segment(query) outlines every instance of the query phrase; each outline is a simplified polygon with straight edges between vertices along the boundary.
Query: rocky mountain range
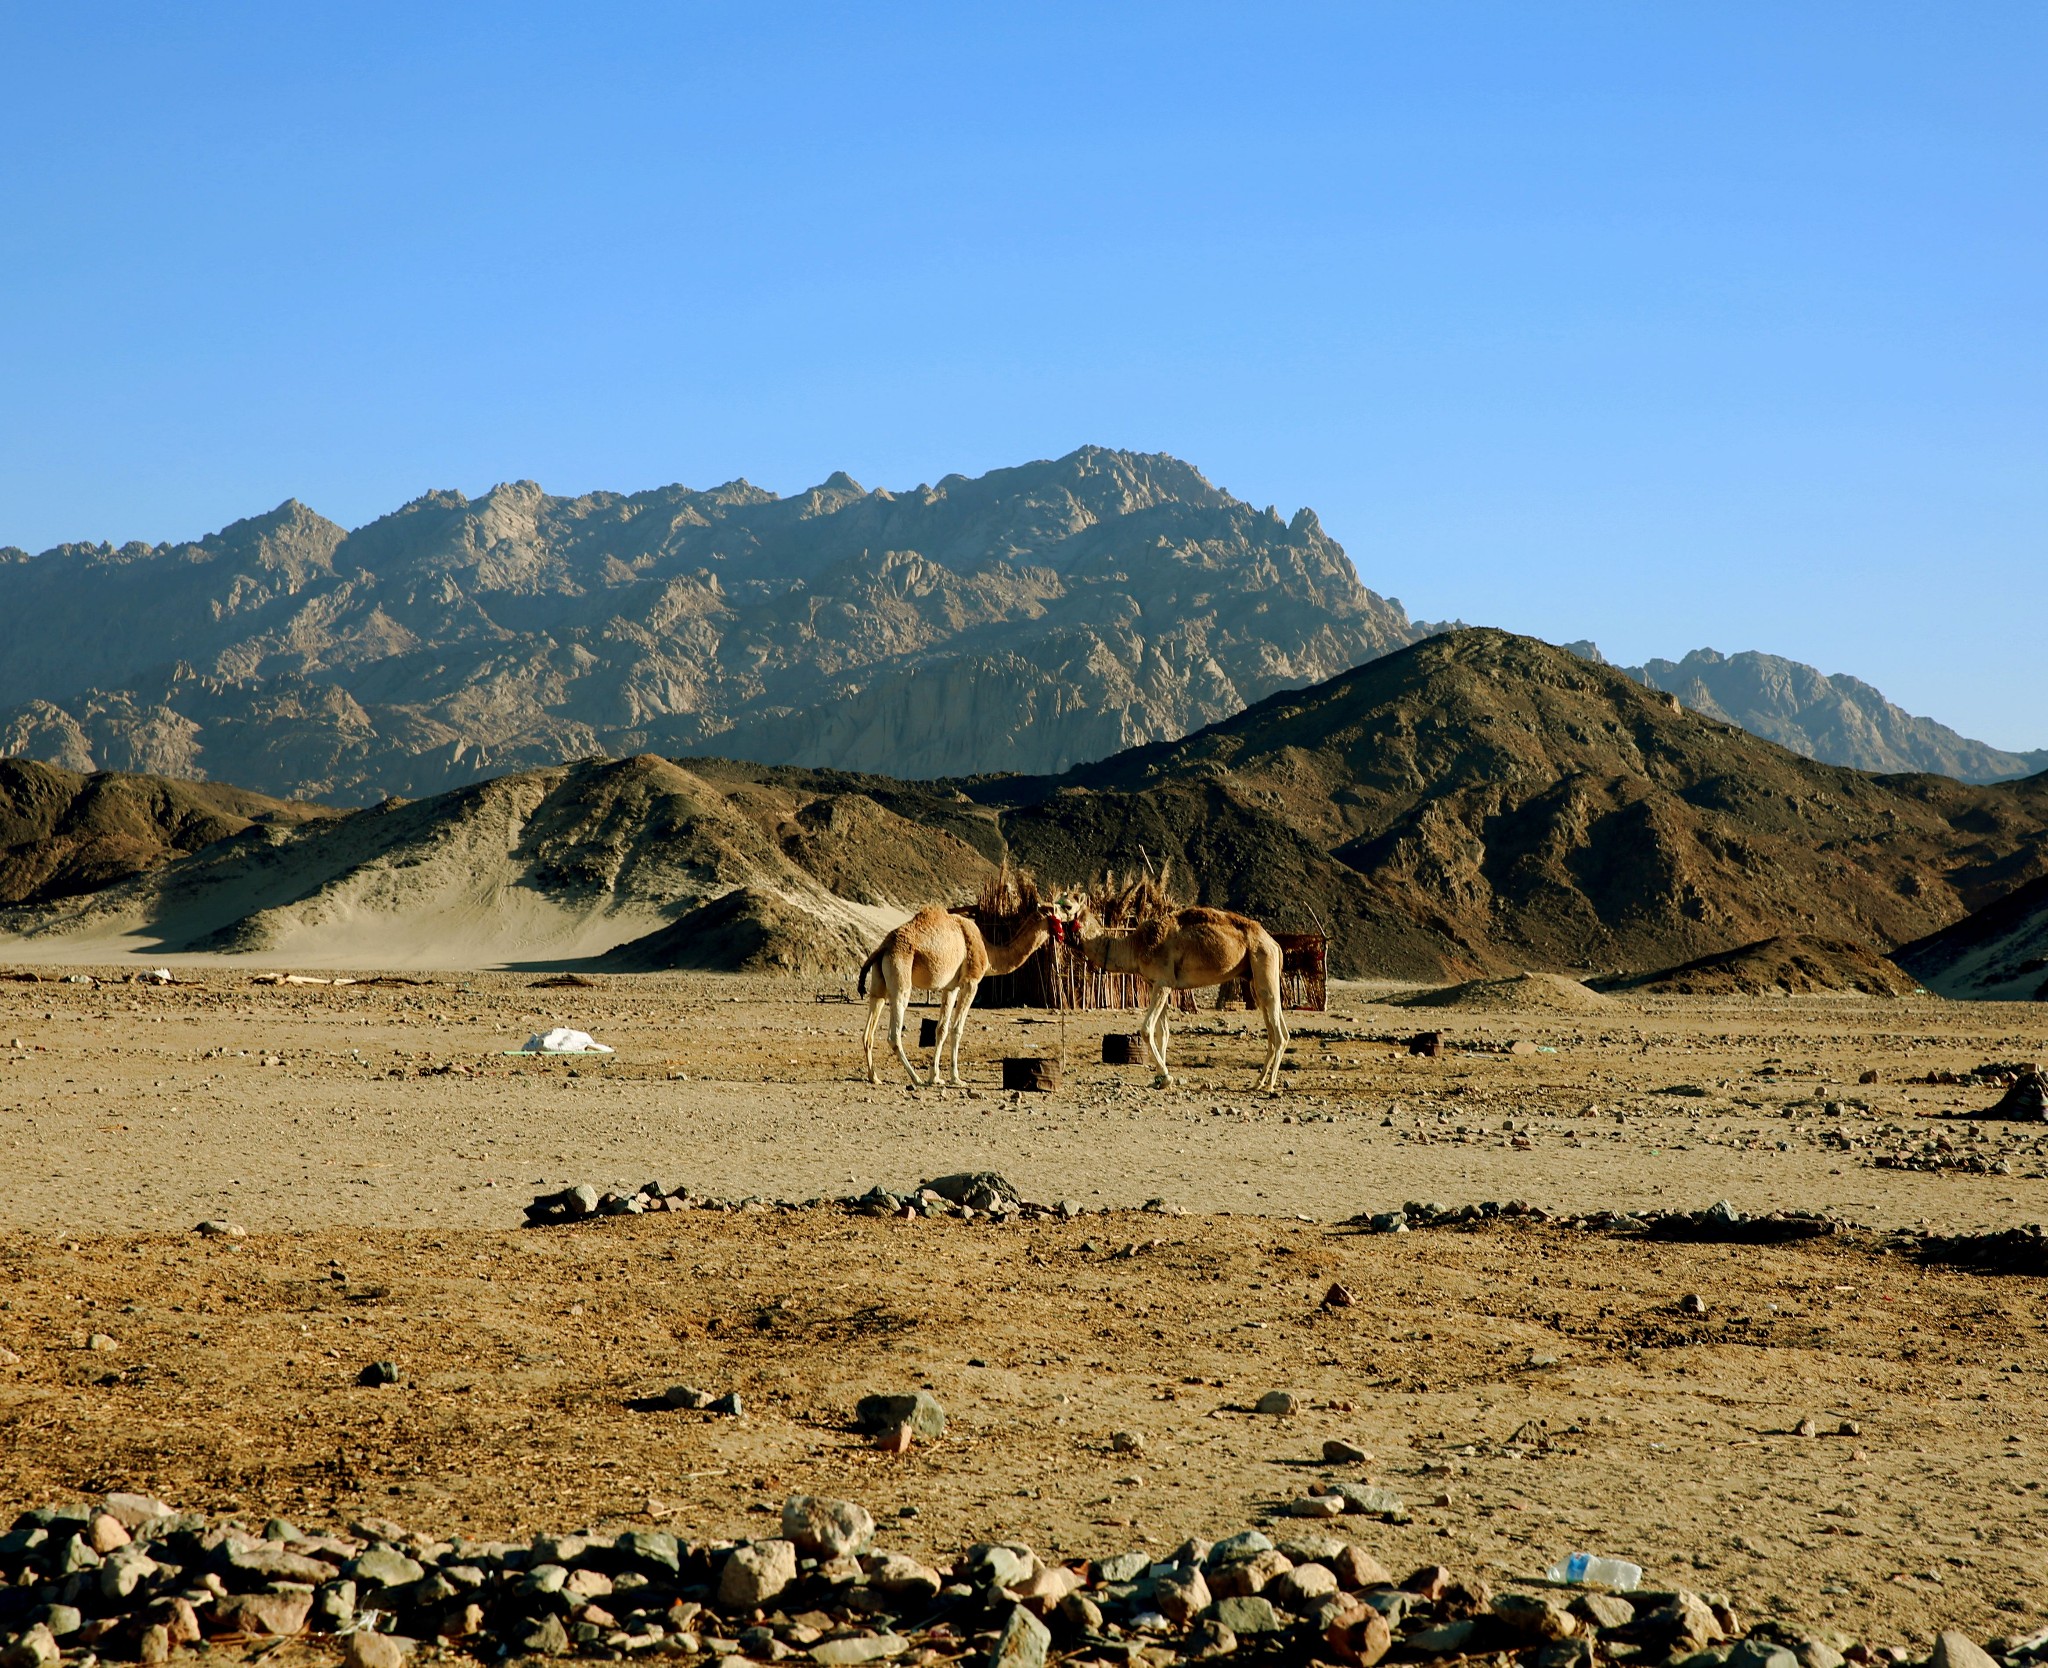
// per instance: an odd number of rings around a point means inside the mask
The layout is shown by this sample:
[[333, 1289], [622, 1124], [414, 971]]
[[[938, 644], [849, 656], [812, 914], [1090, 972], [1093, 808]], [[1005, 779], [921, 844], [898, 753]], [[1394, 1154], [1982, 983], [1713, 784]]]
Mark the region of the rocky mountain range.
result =
[[[1661, 658], [1620, 670], [1650, 687], [1672, 693], [1688, 708], [1724, 720], [1821, 761], [1877, 772], [1927, 771], [1984, 783], [2048, 771], [2048, 749], [2013, 753], [1964, 736], [1937, 721], [1907, 713], [1869, 684], [1846, 674], [1825, 674], [1809, 665], [1752, 650], [1726, 656], [1712, 649], [1698, 649], [1676, 662]], [[1602, 660], [1596, 645], [1578, 642], [1572, 648], [1591, 659]]]
[[[745, 483], [556, 498], [523, 481], [475, 498], [435, 491], [351, 533], [295, 501], [190, 544], [64, 545], [37, 555], [0, 548], [0, 751], [83, 773], [104, 770], [234, 782], [256, 792], [349, 805], [430, 793], [496, 774], [590, 756], [721, 755], [917, 778], [1057, 771], [1226, 718], [1267, 695], [1327, 678], [1438, 631], [1368, 589], [1309, 509], [1283, 519], [1239, 501], [1178, 459], [1086, 447], [1063, 458], [897, 492], [864, 490], [842, 474], [786, 499]], [[2048, 768], [2048, 754], [2008, 754], [1901, 711], [1864, 683], [1765, 655], [1701, 652], [1626, 670], [1691, 707], [1828, 762], [1990, 780]]]
[[[1054, 886], [1164, 869], [1183, 899], [1249, 910], [1279, 931], [1327, 929], [1337, 972], [1433, 980], [1533, 969], [1617, 978], [1675, 968], [1697, 978], [1755, 979], [1760, 961], [1812, 980], [1864, 978], [1876, 955], [1924, 938], [2048, 873], [2048, 777], [1977, 786], [1934, 775], [1877, 776], [1804, 758], [1565, 650], [1493, 630], [1438, 634], [1307, 688], [1280, 692], [1178, 741], [1152, 743], [1056, 774], [916, 782], [810, 767], [652, 757], [549, 766], [297, 826], [253, 818], [226, 837], [96, 890], [43, 899], [0, 916], [14, 953], [56, 959], [228, 949], [318, 965], [578, 965], [617, 970], [676, 965], [845, 969], [868, 937], [922, 902], [965, 899], [1006, 859]], [[1709, 969], [1692, 964], [1776, 938], [1780, 948]]]
[[92, 769], [235, 781], [271, 793], [348, 803], [434, 792], [490, 774], [588, 756], [717, 754], [924, 777], [1002, 770], [1044, 773], [1222, 718], [1276, 689], [1323, 679], [1419, 635], [1399, 605], [1371, 593], [1308, 509], [1289, 520], [1238, 501], [1177, 459], [1087, 448], [1062, 458], [896, 492], [864, 490], [842, 474], [786, 499], [739, 481], [712, 489], [553, 497], [526, 481], [475, 498], [437, 491], [351, 533], [294, 501], [190, 545], [64, 545], [37, 556], [0, 550], [0, 752]]

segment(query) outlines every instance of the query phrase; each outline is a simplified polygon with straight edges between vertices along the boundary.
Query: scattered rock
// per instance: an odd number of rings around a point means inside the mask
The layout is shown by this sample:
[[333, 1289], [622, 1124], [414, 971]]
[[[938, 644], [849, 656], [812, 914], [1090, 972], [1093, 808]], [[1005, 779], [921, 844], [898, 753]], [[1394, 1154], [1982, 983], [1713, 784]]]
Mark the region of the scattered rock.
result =
[[1570, 1607], [1573, 1613], [1596, 1628], [1610, 1630], [1626, 1627], [1635, 1620], [1636, 1608], [1633, 1603], [1616, 1595], [1588, 1591], [1575, 1597]]
[[1939, 1634], [1929, 1661], [1928, 1668], [1999, 1668], [1994, 1658], [1965, 1634], [1954, 1630], [1946, 1630]]
[[[1329, 1661], [1356, 1668], [1450, 1656], [1494, 1656], [1510, 1668], [1596, 1668], [1596, 1661], [1706, 1668], [1845, 1668], [1842, 1651], [1769, 1622], [1750, 1633], [1725, 1605], [1684, 1592], [1623, 1598], [1601, 1591], [1503, 1591], [1435, 1565], [1416, 1570], [1398, 1589], [1378, 1560], [1348, 1540], [1304, 1527], [1275, 1544], [1261, 1530], [1105, 1556], [1086, 1568], [1044, 1559], [1019, 1542], [977, 1544], [940, 1569], [872, 1545], [877, 1526], [866, 1508], [847, 1500], [794, 1494], [784, 1502], [780, 1538], [691, 1544], [666, 1530], [541, 1535], [525, 1546], [441, 1540], [368, 1516], [340, 1531], [307, 1533], [274, 1518], [258, 1538], [239, 1524], [183, 1515], [143, 1495], [111, 1495], [95, 1505], [36, 1508], [0, 1539], [0, 1668], [88, 1668], [104, 1657], [168, 1665], [203, 1633], [259, 1642], [338, 1633], [347, 1668], [406, 1668], [417, 1638], [477, 1660], [585, 1656], [861, 1664], [899, 1659], [1045, 1664], [1056, 1631], [1064, 1659], [1164, 1666], [1175, 1661]], [[1965, 1635], [1945, 1635], [1927, 1668], [1997, 1668]], [[1909, 1658], [1893, 1647], [1857, 1647], [1857, 1662], [1882, 1668]], [[2026, 1640], [2000, 1651], [2014, 1668], [2048, 1655]]]
[[1523, 1640], [1558, 1641], [1572, 1638], [1580, 1632], [1580, 1620], [1568, 1610], [1547, 1597], [1517, 1593], [1502, 1593], [1491, 1599], [1491, 1614], [1510, 1632]]
[[196, 1224], [192, 1231], [203, 1237], [216, 1238], [243, 1239], [247, 1237], [247, 1229], [241, 1225], [225, 1219], [207, 1219]]
[[1346, 1440], [1332, 1438], [1325, 1440], [1322, 1446], [1322, 1456], [1326, 1462], [1334, 1464], [1367, 1463], [1373, 1457], [1366, 1450]]
[[1357, 1601], [1326, 1623], [1324, 1638], [1326, 1645], [1338, 1659], [1354, 1668], [1372, 1668], [1384, 1658], [1392, 1646], [1394, 1636], [1387, 1620], [1377, 1609]]
[[0, 1668], [49, 1668], [60, 1661], [61, 1650], [47, 1625], [38, 1623], [29, 1627], [15, 1642], [0, 1653]]
[[364, 1630], [357, 1630], [348, 1636], [344, 1657], [346, 1668], [401, 1668], [413, 1651], [413, 1641]]
[[1094, 1634], [1104, 1627], [1105, 1617], [1103, 1609], [1083, 1592], [1077, 1590], [1061, 1599], [1055, 1609], [1055, 1618], [1070, 1632]]
[[1298, 1400], [1292, 1393], [1282, 1390], [1273, 1390], [1261, 1395], [1253, 1410], [1262, 1415], [1287, 1416], [1297, 1412]]
[[1279, 1633], [1284, 1630], [1287, 1624], [1271, 1602], [1261, 1595], [1225, 1597], [1214, 1605], [1209, 1618], [1236, 1635]]
[[1377, 1587], [1391, 1587], [1395, 1584], [1390, 1573], [1373, 1555], [1353, 1545], [1345, 1545], [1332, 1562], [1332, 1567], [1342, 1587], [1348, 1591]]
[[238, 1594], [216, 1602], [215, 1613], [227, 1630], [272, 1637], [293, 1637], [305, 1631], [313, 1596], [310, 1591], [280, 1591]]
[[909, 1649], [909, 1641], [892, 1632], [832, 1639], [813, 1646], [810, 1652], [812, 1660], [824, 1664], [857, 1664], [886, 1660], [903, 1654]]
[[361, 1369], [356, 1380], [358, 1385], [366, 1387], [396, 1386], [403, 1383], [403, 1375], [395, 1362], [385, 1360], [371, 1362]]
[[873, 1394], [862, 1397], [856, 1405], [856, 1423], [865, 1431], [881, 1433], [903, 1426], [915, 1438], [929, 1443], [944, 1435], [947, 1416], [938, 1401], [928, 1392], [920, 1390], [910, 1394]]
[[1403, 1646], [1426, 1655], [1463, 1655], [1478, 1629], [1478, 1623], [1467, 1619], [1438, 1624], [1404, 1636], [1402, 1640]]
[[1051, 1639], [1050, 1630], [1027, 1609], [1020, 1605], [1012, 1609], [988, 1659], [989, 1668], [1044, 1668]]
[[1724, 1630], [1706, 1602], [1693, 1593], [1680, 1591], [1663, 1607], [1641, 1618], [1638, 1625], [1644, 1633], [1665, 1643], [1673, 1655], [1698, 1651], [1724, 1638]]
[[1312, 1562], [1296, 1564], [1270, 1584], [1265, 1593], [1282, 1609], [1301, 1611], [1324, 1599], [1333, 1597], [1341, 1590], [1337, 1575], [1324, 1565]]
[[855, 1502], [794, 1494], [784, 1502], [781, 1519], [783, 1537], [793, 1542], [801, 1554], [823, 1558], [864, 1553], [872, 1543], [876, 1523], [868, 1512]]
[[[1119, 1584], [1134, 1581], [1149, 1567], [1152, 1560], [1150, 1554], [1139, 1551], [1119, 1554], [1095, 1561], [1091, 1571], [1097, 1584]], [[1263, 1546], [1270, 1547], [1272, 1543], [1261, 1534], [1259, 1539]]]
[[1185, 1628], [1210, 1607], [1213, 1601], [1210, 1588], [1199, 1568], [1182, 1571], [1178, 1570], [1157, 1578], [1154, 1585], [1153, 1601], [1158, 1611], [1177, 1627]]
[[421, 1563], [390, 1546], [374, 1546], [361, 1553], [346, 1566], [347, 1574], [360, 1584], [377, 1587], [402, 1587], [421, 1580], [426, 1572]]
[[568, 1633], [560, 1617], [550, 1614], [516, 1637], [515, 1642], [522, 1651], [538, 1656], [558, 1656], [566, 1654], [570, 1647]]
[[1351, 1290], [1341, 1283], [1332, 1283], [1323, 1297], [1321, 1305], [1325, 1309], [1353, 1307], [1356, 1300]]
[[1290, 1516], [1307, 1519], [1329, 1519], [1344, 1515], [1348, 1504], [1342, 1495], [1317, 1493], [1294, 1498], [1289, 1501], [1286, 1508]]
[[781, 1538], [745, 1544], [731, 1552], [720, 1572], [717, 1602], [727, 1610], [753, 1610], [780, 1593], [797, 1578], [797, 1548], [793, 1542]]
[[1346, 1512], [1397, 1519], [1406, 1515], [1405, 1503], [1398, 1493], [1387, 1488], [1349, 1483], [1337, 1483], [1332, 1491], [1344, 1501]]
[[1119, 1430], [1110, 1437], [1110, 1444], [1113, 1451], [1122, 1454], [1141, 1454], [1145, 1451], [1146, 1443], [1142, 1434], [1128, 1430]]

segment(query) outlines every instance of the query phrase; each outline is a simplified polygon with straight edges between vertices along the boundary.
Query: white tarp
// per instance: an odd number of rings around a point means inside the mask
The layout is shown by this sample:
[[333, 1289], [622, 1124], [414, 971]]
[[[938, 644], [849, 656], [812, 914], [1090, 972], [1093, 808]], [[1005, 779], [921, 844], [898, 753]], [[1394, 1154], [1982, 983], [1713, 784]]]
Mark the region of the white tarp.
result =
[[595, 1052], [608, 1053], [615, 1051], [609, 1046], [595, 1041], [586, 1033], [565, 1027], [558, 1027], [545, 1033], [530, 1036], [521, 1051], [555, 1054], [575, 1054]]

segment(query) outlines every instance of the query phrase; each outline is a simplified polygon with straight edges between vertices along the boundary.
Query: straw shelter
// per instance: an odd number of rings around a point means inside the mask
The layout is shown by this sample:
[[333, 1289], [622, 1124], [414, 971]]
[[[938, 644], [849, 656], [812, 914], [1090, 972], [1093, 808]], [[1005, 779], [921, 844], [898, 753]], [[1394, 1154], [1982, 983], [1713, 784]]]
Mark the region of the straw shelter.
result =
[[[977, 1007], [1032, 1007], [1080, 1010], [1142, 1010], [1149, 998], [1149, 984], [1134, 975], [1109, 973], [1092, 966], [1070, 950], [1049, 943], [1012, 974], [984, 979], [977, 1000]], [[1122, 883], [1113, 872], [1078, 892], [1107, 926], [1128, 927], [1146, 919], [1170, 917], [1179, 906], [1166, 891], [1165, 878], [1146, 874]], [[986, 934], [1008, 936], [1020, 915], [1037, 911], [1044, 901], [1033, 876], [1005, 865], [973, 903], [960, 907]], [[1180, 993], [1179, 1006], [1193, 1012], [1192, 993]]]
[[[1149, 983], [1135, 975], [1112, 973], [1094, 967], [1069, 949], [1049, 944], [1011, 974], [984, 979], [977, 998], [977, 1007], [1065, 1007], [1072, 1010], [1142, 1010], [1149, 999]], [[1170, 865], [1163, 865], [1156, 877], [1150, 870], [1124, 879], [1112, 871], [1078, 892], [1099, 920], [1109, 929], [1129, 928], [1149, 919], [1170, 919], [1183, 906], [1170, 892]], [[1009, 938], [1022, 916], [1038, 911], [1044, 900], [1033, 876], [1004, 865], [971, 904], [958, 907], [993, 941]], [[1315, 934], [1275, 934], [1283, 950], [1282, 999], [1285, 1007], [1321, 1011], [1326, 1005], [1326, 936]], [[1235, 981], [1219, 990], [1218, 1006], [1249, 1000], [1242, 981]], [[1185, 1013], [1197, 1012], [1196, 992], [1183, 990], [1174, 997], [1175, 1008]]]

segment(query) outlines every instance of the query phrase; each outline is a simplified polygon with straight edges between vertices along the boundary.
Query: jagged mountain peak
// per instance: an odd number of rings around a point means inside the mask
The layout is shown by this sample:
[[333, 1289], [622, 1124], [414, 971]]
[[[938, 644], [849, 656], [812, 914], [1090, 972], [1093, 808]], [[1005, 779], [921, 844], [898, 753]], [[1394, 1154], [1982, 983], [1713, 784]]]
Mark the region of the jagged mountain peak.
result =
[[[344, 535], [289, 515], [263, 538], [299, 538], [292, 563], [216, 564], [167, 586], [153, 564], [118, 561], [0, 565], [0, 749], [101, 766], [216, 777], [348, 801], [429, 792], [475, 776], [592, 752], [741, 753], [772, 763], [827, 763], [906, 776], [1049, 770], [1194, 727], [1281, 687], [1321, 678], [1411, 639], [1406, 614], [1368, 590], [1310, 513], [1283, 526], [1171, 456], [1092, 447], [907, 492], [867, 491], [843, 471], [789, 499], [747, 483], [554, 496], [529, 479], [501, 482], [479, 496], [434, 490]], [[66, 634], [90, 638], [83, 654], [61, 650]]]

